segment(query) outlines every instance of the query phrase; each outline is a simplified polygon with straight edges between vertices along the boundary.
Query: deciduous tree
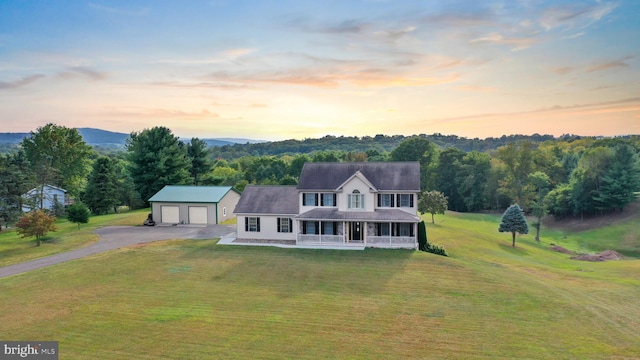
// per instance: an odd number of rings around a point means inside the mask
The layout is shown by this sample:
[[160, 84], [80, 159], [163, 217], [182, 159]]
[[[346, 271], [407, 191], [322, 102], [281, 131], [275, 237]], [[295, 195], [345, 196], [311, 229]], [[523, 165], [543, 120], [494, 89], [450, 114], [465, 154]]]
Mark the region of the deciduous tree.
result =
[[45, 185], [49, 184], [65, 188], [73, 196], [78, 196], [85, 184], [87, 175], [89, 174], [91, 161], [90, 157], [93, 153], [93, 149], [83, 140], [77, 129], [60, 126], [51, 123], [38, 128], [36, 132], [31, 132], [29, 137], [24, 138], [21, 145], [37, 176], [37, 181], [41, 188]]
[[18, 221], [16, 224], [16, 231], [22, 238], [31, 237], [35, 237], [37, 242], [37, 246], [41, 246], [41, 237], [45, 236], [48, 232], [56, 230], [55, 223], [56, 217], [48, 214], [45, 210], [39, 209], [24, 214]]
[[447, 204], [448, 200], [444, 194], [438, 191], [426, 191], [421, 193], [419, 198], [418, 205], [418, 211], [421, 213], [430, 213], [432, 216], [432, 223], [434, 223], [434, 214], [444, 214], [447, 209]]
[[546, 213], [544, 204], [544, 200], [546, 196], [549, 191], [550, 184], [550, 180], [548, 175], [540, 171], [530, 174], [529, 178], [529, 182], [535, 194], [533, 204], [533, 215], [536, 216], [537, 220], [534, 226], [536, 229], [536, 235], [535, 240], [539, 242], [540, 238], [541, 219]]
[[512, 235], [512, 247], [515, 247], [516, 237], [516, 233], [527, 234], [529, 229], [525, 216], [523, 211], [518, 204], [514, 204], [509, 207], [502, 216], [501, 223], [499, 227], [499, 232], [510, 232]]

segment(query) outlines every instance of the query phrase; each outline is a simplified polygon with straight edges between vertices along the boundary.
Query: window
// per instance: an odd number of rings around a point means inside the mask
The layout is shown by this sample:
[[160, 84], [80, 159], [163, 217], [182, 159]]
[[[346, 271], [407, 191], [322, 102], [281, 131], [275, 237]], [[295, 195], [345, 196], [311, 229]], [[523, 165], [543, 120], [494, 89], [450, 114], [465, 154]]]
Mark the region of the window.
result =
[[245, 217], [245, 231], [250, 232], [260, 232], [260, 218], [258, 217]]
[[303, 234], [319, 234], [319, 222], [315, 221], [303, 221], [303, 226], [302, 230]]
[[227, 214], [226, 207], [223, 207], [223, 216], [225, 216], [227, 215], [226, 212]]
[[292, 219], [290, 218], [277, 218], [277, 231], [283, 233], [289, 233], [293, 231], [292, 228]]
[[380, 236], [389, 236], [390, 234], [390, 224], [388, 223], [378, 223], [376, 224], [377, 230], [377, 235]]
[[336, 205], [336, 194], [332, 193], [324, 193], [322, 194], [321, 195], [321, 206], [335, 207]]
[[394, 230], [395, 236], [406, 236], [410, 237], [414, 236], [414, 228], [413, 224], [409, 223], [398, 223], [394, 224]]
[[353, 193], [348, 195], [348, 207], [354, 209], [364, 209], [364, 196], [365, 195], [361, 194], [357, 189], [352, 192]]
[[398, 194], [398, 198], [397, 203], [398, 203], [398, 207], [413, 207], [413, 194]]
[[337, 235], [337, 223], [335, 222], [323, 222], [322, 225], [322, 234], [333, 235]]
[[393, 194], [378, 194], [378, 207], [393, 207], [394, 205], [394, 198]]
[[318, 194], [316, 193], [303, 193], [303, 206], [317, 206], [318, 204]]

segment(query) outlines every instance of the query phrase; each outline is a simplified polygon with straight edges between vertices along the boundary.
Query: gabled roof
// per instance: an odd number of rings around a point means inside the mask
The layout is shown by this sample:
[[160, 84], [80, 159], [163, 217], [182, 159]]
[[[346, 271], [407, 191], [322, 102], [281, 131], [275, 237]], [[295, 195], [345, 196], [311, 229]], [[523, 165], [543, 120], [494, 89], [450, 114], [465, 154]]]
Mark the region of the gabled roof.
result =
[[45, 190], [48, 189], [57, 190], [62, 192], [67, 193], [67, 190], [51, 185], [45, 184], [44, 186], [40, 186], [32, 189], [27, 192], [26, 194], [31, 194], [37, 192], [35, 191], [39, 192], [43, 187]]
[[272, 185], [258, 186], [246, 186], [240, 199], [235, 208], [234, 213], [257, 214], [298, 214], [299, 210], [299, 198], [296, 186], [276, 186]]
[[298, 190], [336, 190], [355, 174], [359, 171], [364, 175], [369, 182], [374, 185], [377, 190], [384, 191], [420, 191], [420, 166], [418, 162], [360, 162], [356, 163], [305, 163], [301, 173], [298, 185]]
[[375, 191], [378, 189], [359, 171], [357, 171], [339, 186], [335, 189], [341, 189], [350, 181], [354, 178], [358, 178], [360, 180], [371, 189]]
[[230, 191], [239, 192], [230, 186], [177, 186], [167, 185], [149, 199], [149, 202], [168, 202], [203, 203], [219, 203], [225, 195]]

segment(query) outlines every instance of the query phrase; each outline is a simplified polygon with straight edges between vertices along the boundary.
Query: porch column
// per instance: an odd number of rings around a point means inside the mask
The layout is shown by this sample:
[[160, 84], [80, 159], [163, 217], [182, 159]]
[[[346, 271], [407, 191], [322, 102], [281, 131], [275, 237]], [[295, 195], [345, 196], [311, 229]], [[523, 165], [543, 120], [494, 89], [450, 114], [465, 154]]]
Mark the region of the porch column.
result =
[[346, 242], [347, 230], [346, 225], [346, 221], [343, 221], [342, 226], [343, 224], [343, 244], [347, 243]]

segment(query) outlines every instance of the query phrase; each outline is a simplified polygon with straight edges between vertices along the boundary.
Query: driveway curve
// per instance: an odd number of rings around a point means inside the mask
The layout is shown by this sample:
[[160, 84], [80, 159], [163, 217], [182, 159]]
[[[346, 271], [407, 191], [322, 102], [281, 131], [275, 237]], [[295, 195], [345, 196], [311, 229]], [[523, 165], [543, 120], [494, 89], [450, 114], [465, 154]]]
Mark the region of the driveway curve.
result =
[[129, 226], [107, 226], [93, 231], [100, 236], [100, 241], [85, 247], [70, 251], [0, 268], [0, 278], [6, 277], [64, 262], [111, 250], [154, 241], [173, 239], [210, 239], [228, 236], [236, 231], [234, 225], [211, 225], [205, 226], [185, 225], [177, 226], [157, 226], [153, 227]]

